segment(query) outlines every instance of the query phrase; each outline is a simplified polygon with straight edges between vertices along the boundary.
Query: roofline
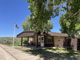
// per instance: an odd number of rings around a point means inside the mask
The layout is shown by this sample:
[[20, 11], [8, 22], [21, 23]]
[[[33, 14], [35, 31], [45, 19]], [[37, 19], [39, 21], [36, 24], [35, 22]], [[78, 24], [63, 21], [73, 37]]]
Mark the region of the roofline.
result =
[[33, 31], [24, 31], [20, 33], [15, 37], [17, 37], [23, 33], [28, 32], [32, 32], [37, 33]]

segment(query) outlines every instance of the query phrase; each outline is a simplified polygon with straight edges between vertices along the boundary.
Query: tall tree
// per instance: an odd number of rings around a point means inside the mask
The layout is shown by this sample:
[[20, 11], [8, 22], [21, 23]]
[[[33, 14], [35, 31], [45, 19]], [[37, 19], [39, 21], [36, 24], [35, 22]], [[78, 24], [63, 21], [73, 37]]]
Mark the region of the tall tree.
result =
[[75, 34], [76, 32], [77, 34], [80, 29], [80, 22], [74, 20], [74, 18], [68, 16], [70, 15], [67, 13], [65, 14], [60, 17], [60, 22], [59, 20], [61, 27], [61, 32], [64, 33], [74, 33]]
[[48, 19], [48, 23], [44, 25], [43, 30], [48, 32], [49, 30], [50, 32], [53, 27], [53, 22], [49, 20]]
[[[80, 32], [80, 22], [79, 15], [80, 17], [79, 13], [80, 7], [80, 2], [79, 4], [80, 0], [69, 0], [70, 1], [69, 5], [67, 1], [68, 1], [68, 0], [66, 1], [67, 5], [65, 6], [66, 14], [62, 15], [60, 19], [61, 31], [61, 32], [66, 33], [78, 33], [79, 30]], [[66, 8], [66, 6], [67, 6], [67, 7]]]
[[31, 12], [30, 18], [32, 19], [30, 19], [32, 28], [34, 28], [36, 32], [37, 31], [43, 31], [44, 29], [43, 30], [44, 25], [48, 23], [48, 19], [49, 20], [52, 18], [50, 17], [54, 17], [58, 15], [59, 13], [59, 9], [58, 5], [59, 5], [61, 0], [56, 1], [58, 0], [27, 0], [28, 4], [29, 2], [30, 4], [29, 8]]
[[[27, 19], [23, 21], [22, 26], [24, 31], [31, 30], [33, 30], [34, 32], [35, 29], [31, 27], [32, 22], [31, 24], [30, 19], [30, 17], [27, 18]], [[43, 30], [46, 31], [50, 31], [53, 27], [53, 21], [52, 23], [49, 19], [48, 23], [43, 26]]]
[[25, 31], [29, 30], [27, 31], [31, 30], [31, 26], [30, 17], [28, 15], [27, 19], [24, 20], [22, 24], [23, 30]]

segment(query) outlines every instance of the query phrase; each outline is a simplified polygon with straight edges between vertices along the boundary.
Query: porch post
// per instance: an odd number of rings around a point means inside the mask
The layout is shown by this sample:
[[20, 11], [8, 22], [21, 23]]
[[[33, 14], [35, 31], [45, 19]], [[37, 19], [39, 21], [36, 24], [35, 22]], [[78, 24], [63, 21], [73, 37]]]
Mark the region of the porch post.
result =
[[21, 38], [21, 47], [23, 44], [23, 38]]
[[37, 35], [37, 48], [38, 46], [38, 33]]
[[30, 45], [29, 36], [26, 38], [28, 38], [28, 42], [29, 44], [27, 45]]
[[29, 40], [29, 35], [28, 37], [28, 42]]
[[54, 37], [52, 36], [53, 48], [54, 46]]

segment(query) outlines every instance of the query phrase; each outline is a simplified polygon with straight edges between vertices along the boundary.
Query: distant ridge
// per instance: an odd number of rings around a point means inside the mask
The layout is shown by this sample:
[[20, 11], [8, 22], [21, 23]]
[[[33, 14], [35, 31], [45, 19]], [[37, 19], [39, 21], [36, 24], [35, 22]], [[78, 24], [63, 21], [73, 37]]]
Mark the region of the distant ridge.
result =
[[[13, 37], [0, 37], [0, 40], [13, 40]], [[19, 40], [20, 39], [15, 37], [15, 40]]]

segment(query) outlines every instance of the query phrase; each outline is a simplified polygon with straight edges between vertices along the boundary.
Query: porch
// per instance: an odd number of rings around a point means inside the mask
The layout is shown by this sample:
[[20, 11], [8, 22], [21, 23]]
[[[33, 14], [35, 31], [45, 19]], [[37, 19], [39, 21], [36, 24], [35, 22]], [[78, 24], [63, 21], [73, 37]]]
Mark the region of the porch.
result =
[[25, 38], [27, 39], [27, 43], [26, 41], [24, 42], [30, 46], [43, 47], [53, 47], [54, 45], [54, 41], [53, 37], [47, 34], [42, 33], [40, 34], [36, 33], [38, 32], [30, 31], [26, 31], [22, 32], [16, 36], [19, 38], [21, 38], [21, 46], [22, 46], [24, 41], [22, 40]]

